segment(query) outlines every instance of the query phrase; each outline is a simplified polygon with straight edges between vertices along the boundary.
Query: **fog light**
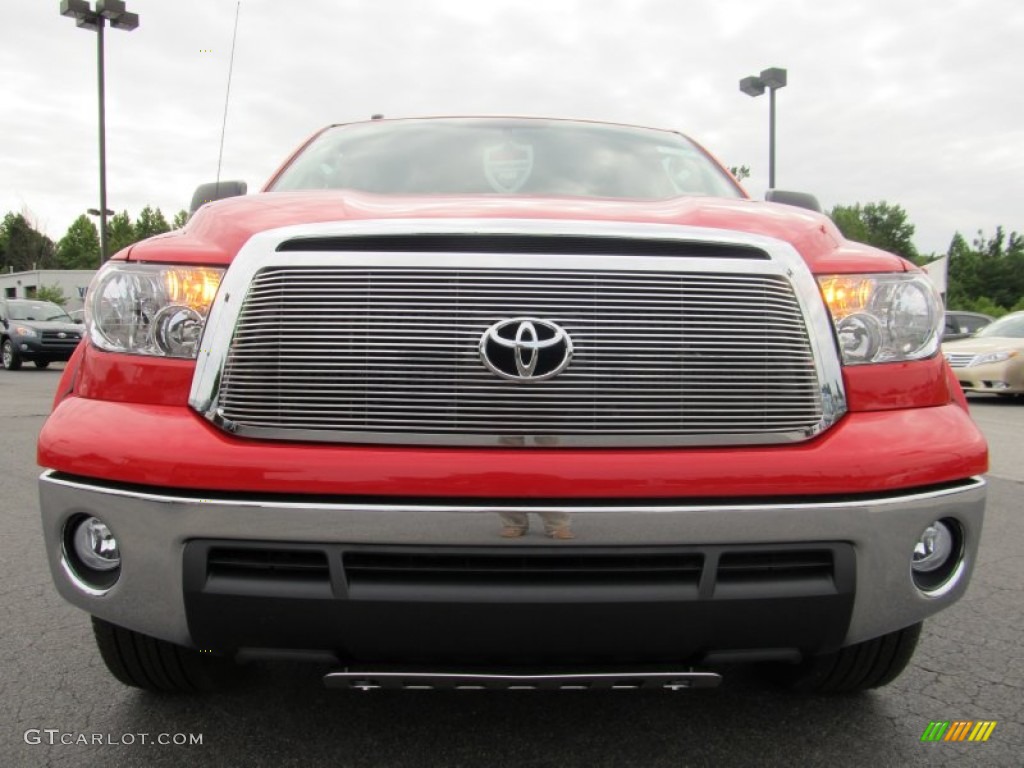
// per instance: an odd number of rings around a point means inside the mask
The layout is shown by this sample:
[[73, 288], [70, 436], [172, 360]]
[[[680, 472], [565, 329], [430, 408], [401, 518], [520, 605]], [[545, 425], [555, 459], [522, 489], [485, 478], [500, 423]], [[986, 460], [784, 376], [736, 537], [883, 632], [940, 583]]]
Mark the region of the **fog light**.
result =
[[96, 517], [86, 517], [79, 522], [73, 533], [73, 544], [75, 553], [83, 565], [90, 569], [107, 572], [119, 568], [121, 560], [116, 538], [106, 524]]
[[912, 567], [915, 571], [927, 573], [937, 570], [946, 562], [953, 550], [953, 536], [949, 528], [942, 521], [937, 521], [926, 528], [915, 545], [912, 560]]
[[963, 531], [955, 520], [947, 518], [932, 523], [923, 530], [914, 546], [911, 559], [911, 574], [916, 587], [931, 595], [944, 593], [953, 586], [963, 571]]

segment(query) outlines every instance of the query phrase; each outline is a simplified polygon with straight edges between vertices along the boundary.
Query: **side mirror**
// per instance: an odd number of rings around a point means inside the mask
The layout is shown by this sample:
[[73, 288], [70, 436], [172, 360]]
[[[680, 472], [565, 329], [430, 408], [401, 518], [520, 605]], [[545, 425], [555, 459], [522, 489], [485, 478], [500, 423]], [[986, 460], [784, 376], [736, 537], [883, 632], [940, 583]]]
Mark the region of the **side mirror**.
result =
[[820, 203], [815, 196], [807, 193], [774, 189], [769, 189], [766, 193], [765, 197], [766, 201], [798, 207], [810, 210], [819, 213], [823, 212]]
[[198, 186], [192, 198], [189, 210], [190, 216], [205, 203], [236, 196], [246, 195], [248, 185], [243, 181], [222, 181], [203, 184]]

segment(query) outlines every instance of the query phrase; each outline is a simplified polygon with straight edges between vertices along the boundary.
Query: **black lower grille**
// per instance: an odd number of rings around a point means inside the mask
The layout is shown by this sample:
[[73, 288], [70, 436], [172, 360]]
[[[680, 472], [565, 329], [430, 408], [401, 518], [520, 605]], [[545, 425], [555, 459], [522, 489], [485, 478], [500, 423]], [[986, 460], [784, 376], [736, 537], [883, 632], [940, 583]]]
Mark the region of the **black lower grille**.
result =
[[209, 541], [189, 541], [184, 554], [184, 595], [190, 633], [198, 646], [219, 649], [293, 649], [328, 652], [344, 663], [510, 665], [676, 663], [734, 650], [792, 657], [836, 649], [846, 635], [855, 589], [855, 549], [848, 543], [623, 547], [581, 545], [448, 547]]
[[717, 581], [735, 583], [768, 579], [774, 580], [778, 579], [827, 578], [831, 579], [834, 565], [832, 552], [825, 550], [803, 550], [787, 551], [770, 550], [749, 552], [726, 552], [720, 557], [717, 572]]
[[378, 594], [380, 589], [468, 588], [478, 594], [487, 588], [630, 587], [685, 587], [688, 591], [703, 586], [702, 594], [744, 593], [778, 587], [829, 594], [837, 590], [847, 570], [845, 555], [838, 562], [835, 548], [770, 546], [662, 548], [526, 548], [522, 547], [482, 548], [384, 547], [332, 545], [264, 545], [257, 543], [209, 546], [202, 569], [210, 582], [251, 580], [259, 582], [332, 584], [332, 566], [339, 569], [333, 584], [345, 585], [349, 598], [358, 598], [363, 588]]
[[619, 584], [676, 584], [697, 585], [702, 572], [703, 556], [698, 553], [664, 554], [581, 554], [556, 552], [476, 554], [446, 554], [354, 551], [342, 555], [347, 582], [354, 589], [365, 584], [412, 582], [419, 584], [466, 584], [504, 586], [578, 585], [610, 583]]
[[207, 574], [209, 578], [249, 578], [304, 581], [313, 580], [329, 581], [330, 573], [326, 552], [314, 549], [286, 549], [255, 547], [218, 547], [210, 550], [207, 559]]
[[723, 553], [719, 560], [714, 586], [715, 597], [723, 599], [744, 598], [755, 598], [782, 592], [805, 596], [834, 594], [839, 591], [839, 583], [845, 574], [844, 569], [839, 568], [832, 550], [801, 549], [793, 550], [771, 550], [733, 551]]

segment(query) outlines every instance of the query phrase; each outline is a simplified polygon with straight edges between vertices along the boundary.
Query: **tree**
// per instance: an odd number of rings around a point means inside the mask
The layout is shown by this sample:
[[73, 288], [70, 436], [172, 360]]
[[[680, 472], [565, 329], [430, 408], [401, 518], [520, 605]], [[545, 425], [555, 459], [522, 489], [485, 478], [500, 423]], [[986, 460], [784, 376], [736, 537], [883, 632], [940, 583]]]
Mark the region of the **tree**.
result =
[[65, 269], [94, 269], [99, 266], [100, 258], [100, 245], [97, 227], [84, 213], [74, 221], [56, 247], [56, 259], [59, 267]]
[[742, 182], [746, 178], [750, 177], [751, 173], [749, 166], [745, 165], [740, 166], [732, 166], [728, 168], [729, 171], [738, 182]]
[[1024, 295], [1024, 238], [1014, 232], [1007, 235], [1001, 227], [997, 227], [995, 235], [988, 239], [980, 230], [971, 247], [958, 232], [954, 237], [949, 248], [949, 288], [947, 301], [949, 308], [982, 311], [988, 314], [1001, 314], [1009, 308], [1016, 306]]
[[174, 216], [171, 227], [173, 229], [181, 229], [187, 223], [189, 216], [186, 210], [182, 209]]
[[167, 222], [164, 216], [159, 208], [154, 209], [147, 205], [141, 212], [135, 223], [135, 234], [137, 240], [142, 240], [152, 236], [170, 231], [170, 227]]
[[879, 203], [857, 204], [852, 206], [836, 205], [829, 214], [833, 221], [847, 239], [869, 244], [916, 262], [920, 257], [912, 241], [915, 228], [908, 220], [906, 211], [900, 205], [891, 205], [883, 201]]
[[129, 246], [139, 239], [136, 235], [135, 228], [126, 210], [117, 214], [108, 220], [108, 242], [109, 254], [112, 255]]
[[34, 228], [24, 214], [7, 213], [0, 225], [0, 251], [3, 255], [3, 262], [0, 267], [5, 270], [11, 268], [15, 271], [23, 271], [33, 269], [47, 269], [56, 266], [55, 245], [51, 239]]
[[68, 298], [64, 295], [63, 290], [59, 285], [41, 285], [36, 289], [35, 298], [42, 301], [46, 301], [54, 303], [60, 306], [64, 306]]

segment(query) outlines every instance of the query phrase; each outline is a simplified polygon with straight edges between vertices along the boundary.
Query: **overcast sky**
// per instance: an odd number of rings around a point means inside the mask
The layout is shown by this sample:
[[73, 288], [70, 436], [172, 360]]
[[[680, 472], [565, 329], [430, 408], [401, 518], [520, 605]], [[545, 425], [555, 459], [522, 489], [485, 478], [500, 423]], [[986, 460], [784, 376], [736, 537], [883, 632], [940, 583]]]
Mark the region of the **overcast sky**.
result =
[[[768, 97], [753, 99], [738, 91], [738, 79], [773, 66], [789, 69], [789, 85], [777, 95], [777, 187], [816, 193], [825, 206], [887, 200], [908, 210], [921, 252], [944, 252], [956, 230], [971, 239], [978, 230], [1024, 230], [1024, 3], [1019, 0], [686, 0], [242, 0], [221, 178], [246, 180], [255, 191], [295, 146], [324, 124], [364, 119], [377, 112], [396, 117], [451, 114], [514, 114], [598, 119], [677, 129], [695, 138], [727, 165], [750, 165], [749, 193], [760, 199], [767, 185]], [[168, 218], [187, 205], [197, 184], [215, 179], [237, 0], [127, 0], [142, 22], [134, 32], [107, 30], [108, 207], [136, 216], [146, 203], [161, 207]], [[59, 15], [59, 0], [0, 0], [0, 213], [28, 209], [47, 233], [57, 239], [84, 209], [98, 206], [96, 36]]]

